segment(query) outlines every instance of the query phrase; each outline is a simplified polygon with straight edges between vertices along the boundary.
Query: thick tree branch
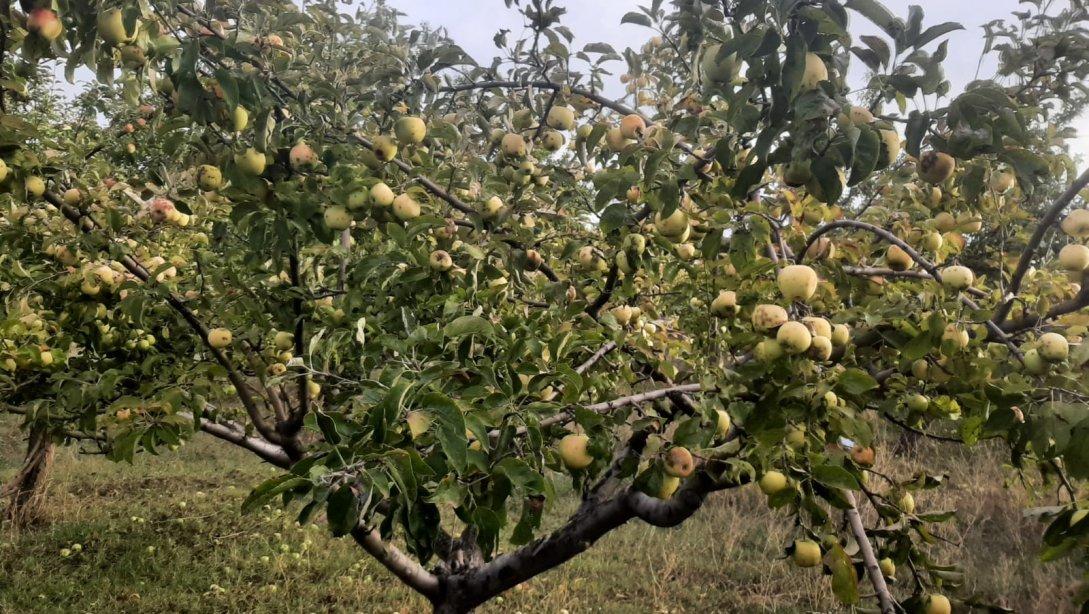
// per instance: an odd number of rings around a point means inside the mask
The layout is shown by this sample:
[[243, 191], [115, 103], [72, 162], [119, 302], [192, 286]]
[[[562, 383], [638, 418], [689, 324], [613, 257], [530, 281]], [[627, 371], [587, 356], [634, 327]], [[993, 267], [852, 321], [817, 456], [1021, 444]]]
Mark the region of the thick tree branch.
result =
[[357, 525], [350, 533], [358, 544], [404, 583], [424, 596], [433, 601], [438, 598], [440, 591], [440, 583], [438, 578], [411, 559], [394, 546], [383, 541], [376, 529], [370, 529], [362, 525]]
[[1083, 276], [1080, 290], [1074, 297], [1051, 308], [1046, 314], [1040, 315], [1027, 314], [1019, 319], [1004, 322], [999, 326], [1005, 334], [1015, 334], [1041, 326], [1048, 322], [1067, 314], [1072, 313], [1089, 306], [1089, 272]]
[[857, 509], [856, 499], [851, 491], [844, 491], [845, 497], [850, 507], [844, 512], [852, 533], [859, 548], [866, 570], [877, 595], [883, 614], [896, 614], [896, 604], [890, 593], [868, 537], [864, 525]]
[[[252, 452], [264, 460], [276, 466], [286, 469], [292, 465], [292, 459], [282, 447], [270, 443], [266, 440], [246, 435], [244, 427], [234, 422], [222, 423], [201, 419], [198, 428], [208, 434], [248, 450]], [[182, 412], [177, 415], [189, 420], [194, 420], [193, 414], [187, 412]]]

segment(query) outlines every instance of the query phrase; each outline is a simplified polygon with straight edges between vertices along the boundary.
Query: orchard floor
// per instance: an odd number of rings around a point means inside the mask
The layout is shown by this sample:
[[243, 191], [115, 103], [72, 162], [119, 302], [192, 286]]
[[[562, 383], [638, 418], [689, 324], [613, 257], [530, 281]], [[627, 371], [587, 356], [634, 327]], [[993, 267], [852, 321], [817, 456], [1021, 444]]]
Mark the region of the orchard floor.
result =
[[[422, 612], [426, 604], [397, 583], [348, 540], [332, 540], [321, 527], [300, 528], [277, 509], [241, 517], [238, 507], [250, 488], [274, 472], [244, 453], [200, 435], [175, 454], [139, 458], [134, 467], [62, 450], [58, 453], [48, 496], [47, 521], [18, 535], [0, 534], [0, 609], [1, 613], [54, 612]], [[798, 570], [782, 559], [781, 547], [790, 537], [789, 526], [780, 514], [770, 513], [752, 487], [715, 496], [695, 518], [679, 529], [662, 530], [633, 523], [608, 536], [587, 554], [482, 608], [486, 612], [805, 612], [838, 610], [825, 581], [816, 570]], [[1068, 563], [1039, 564], [1036, 560], [1040, 524], [1021, 515], [1025, 506], [1053, 503], [1053, 494], [1038, 500], [1027, 495], [1014, 475], [1002, 467], [1001, 452], [924, 446], [919, 453], [941, 459], [952, 480], [944, 506], [933, 492], [919, 497], [920, 508], [956, 506], [960, 511], [958, 525], [943, 535], [964, 547], [949, 547], [945, 556], [966, 566], [972, 583], [963, 594], [975, 593], [1020, 612], [1071, 612], [1067, 597], [1078, 576]], [[10, 418], [0, 417], [0, 482], [13, 473], [24, 445]], [[886, 471], [907, 475], [911, 463], [900, 460], [878, 464]], [[64, 559], [59, 551], [79, 543], [83, 550]]]

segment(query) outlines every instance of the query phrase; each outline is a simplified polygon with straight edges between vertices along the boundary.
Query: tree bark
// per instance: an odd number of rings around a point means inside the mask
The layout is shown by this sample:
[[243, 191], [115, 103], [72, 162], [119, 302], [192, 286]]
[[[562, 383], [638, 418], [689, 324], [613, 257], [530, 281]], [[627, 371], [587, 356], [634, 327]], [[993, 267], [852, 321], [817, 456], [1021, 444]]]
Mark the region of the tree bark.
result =
[[27, 450], [22, 466], [13, 478], [0, 492], [8, 501], [1, 520], [12, 529], [19, 529], [37, 521], [42, 517], [45, 486], [50, 472], [55, 454], [55, 446], [47, 428], [35, 426], [31, 429], [28, 437]]

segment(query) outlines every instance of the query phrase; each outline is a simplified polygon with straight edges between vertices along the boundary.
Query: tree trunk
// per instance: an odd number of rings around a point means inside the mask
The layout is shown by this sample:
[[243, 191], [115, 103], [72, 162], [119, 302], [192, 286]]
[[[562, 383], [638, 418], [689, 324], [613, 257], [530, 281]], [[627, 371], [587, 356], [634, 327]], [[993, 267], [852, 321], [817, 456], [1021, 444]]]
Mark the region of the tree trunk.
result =
[[42, 427], [32, 427], [28, 438], [27, 452], [22, 465], [11, 481], [0, 490], [0, 497], [8, 500], [0, 521], [13, 529], [21, 528], [40, 520], [43, 510], [45, 487], [55, 454], [55, 446], [48, 430]]

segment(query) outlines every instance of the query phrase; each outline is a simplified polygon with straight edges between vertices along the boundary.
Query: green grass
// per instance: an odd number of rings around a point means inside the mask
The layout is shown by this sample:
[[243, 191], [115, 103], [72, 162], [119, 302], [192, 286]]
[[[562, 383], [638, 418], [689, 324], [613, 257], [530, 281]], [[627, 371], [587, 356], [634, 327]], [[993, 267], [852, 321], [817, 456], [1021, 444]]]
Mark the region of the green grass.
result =
[[[17, 535], [0, 535], [0, 612], [420, 612], [427, 604], [397, 583], [349, 540], [331, 539], [322, 527], [296, 527], [291, 514], [272, 509], [241, 517], [238, 507], [250, 488], [274, 472], [241, 451], [202, 436], [172, 455], [139, 458], [135, 467], [60, 450], [48, 494], [47, 521]], [[585, 555], [522, 586], [482, 610], [493, 612], [800, 612], [837, 610], [824, 578], [815, 570], [797, 570], [781, 559], [782, 545], [791, 539], [790, 525], [781, 514], [769, 513], [760, 494], [750, 489], [716, 495], [694, 519], [681, 528], [664, 530], [633, 523], [608, 536]], [[1071, 610], [1067, 598], [1078, 577], [1066, 563], [1042, 565], [1034, 561], [1041, 526], [1021, 515], [1025, 506], [1053, 502], [1053, 494], [1035, 500], [1019, 486], [1006, 489], [998, 451], [955, 451], [948, 447], [924, 447], [922, 454], [941, 457], [955, 484], [943, 494], [920, 496], [920, 507], [939, 506], [935, 499], [946, 495], [961, 512], [958, 524], [943, 535], [964, 547], [944, 546], [947, 559], [964, 564], [971, 576], [970, 591], [1023, 612], [1061, 612]], [[23, 445], [10, 419], [0, 420], [0, 480], [12, 475]], [[898, 460], [880, 468], [905, 475], [912, 469], [910, 461]], [[62, 559], [60, 551], [79, 543], [83, 551]]]

